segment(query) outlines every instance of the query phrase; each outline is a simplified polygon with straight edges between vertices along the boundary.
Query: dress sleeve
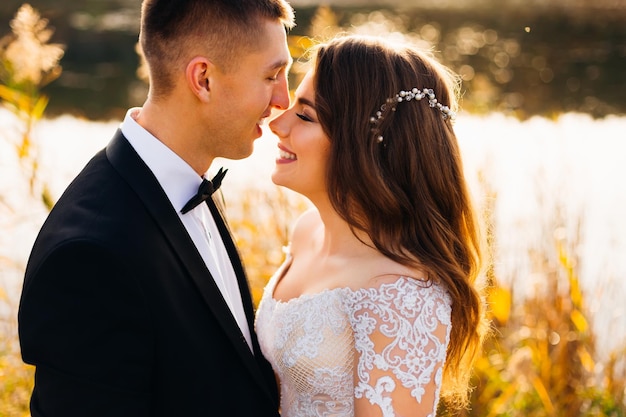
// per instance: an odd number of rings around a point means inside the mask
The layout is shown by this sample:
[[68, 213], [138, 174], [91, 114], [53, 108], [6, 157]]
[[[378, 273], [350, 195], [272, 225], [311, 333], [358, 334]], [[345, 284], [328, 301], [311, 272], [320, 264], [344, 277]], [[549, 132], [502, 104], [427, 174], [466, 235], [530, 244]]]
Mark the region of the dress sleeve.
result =
[[355, 417], [372, 415], [395, 416], [434, 416], [438, 401], [451, 326], [451, 302], [447, 292], [439, 285], [402, 277], [393, 282], [384, 283], [378, 287], [358, 290], [350, 293], [347, 302], [347, 308], [355, 340], [355, 367], [354, 371], [355, 395]]

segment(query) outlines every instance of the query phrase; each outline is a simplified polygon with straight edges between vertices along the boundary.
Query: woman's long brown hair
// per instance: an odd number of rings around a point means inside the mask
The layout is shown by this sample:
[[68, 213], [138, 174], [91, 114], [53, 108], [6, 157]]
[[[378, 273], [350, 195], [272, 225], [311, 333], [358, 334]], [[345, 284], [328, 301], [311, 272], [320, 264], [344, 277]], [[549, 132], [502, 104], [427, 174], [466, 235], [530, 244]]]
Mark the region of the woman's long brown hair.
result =
[[[335, 209], [353, 228], [367, 233], [378, 250], [388, 257], [402, 264], [426, 270], [427, 278], [443, 281], [452, 299], [452, 329], [444, 371], [443, 397], [449, 404], [466, 405], [472, 361], [480, 349], [484, 315], [480, 291], [476, 284], [481, 262], [478, 228], [464, 176], [459, 146], [450, 120], [445, 120], [440, 110], [430, 107], [427, 100], [398, 103], [396, 111], [386, 111], [374, 132], [371, 119], [385, 102], [403, 90], [431, 88], [440, 103], [455, 108], [458, 83], [448, 70], [426, 54], [412, 48], [395, 46], [378, 39], [345, 35], [317, 48], [315, 68], [315, 100], [318, 118], [331, 143], [327, 180], [330, 199]], [[383, 143], [377, 140], [378, 135], [383, 135]]]

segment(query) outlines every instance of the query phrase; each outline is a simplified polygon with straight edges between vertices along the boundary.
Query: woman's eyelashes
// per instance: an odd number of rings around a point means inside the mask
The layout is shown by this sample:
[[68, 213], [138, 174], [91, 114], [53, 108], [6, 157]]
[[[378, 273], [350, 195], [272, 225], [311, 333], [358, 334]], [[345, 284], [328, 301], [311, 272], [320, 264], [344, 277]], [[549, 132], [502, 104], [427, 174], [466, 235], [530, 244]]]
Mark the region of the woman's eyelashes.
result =
[[306, 122], [312, 122], [312, 119], [309, 117], [304, 113], [296, 113], [296, 116], [302, 120]]

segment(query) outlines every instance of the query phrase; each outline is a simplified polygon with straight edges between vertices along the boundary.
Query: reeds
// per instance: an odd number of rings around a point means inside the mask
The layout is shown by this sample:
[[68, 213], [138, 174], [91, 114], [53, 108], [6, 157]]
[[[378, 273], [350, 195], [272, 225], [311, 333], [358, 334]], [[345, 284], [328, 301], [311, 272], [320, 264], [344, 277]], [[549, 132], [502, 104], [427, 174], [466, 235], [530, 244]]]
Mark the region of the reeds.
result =
[[[484, 417], [509, 416], [539, 417], [548, 416], [626, 416], [624, 352], [614, 352], [606, 363], [600, 363], [596, 355], [598, 339], [589, 323], [590, 321], [571, 252], [566, 251], [565, 242], [555, 241], [559, 258], [556, 267], [544, 252], [534, 254], [534, 269], [544, 277], [543, 288], [529, 297], [516, 301], [512, 290], [494, 282], [489, 293], [489, 303], [494, 330], [493, 335], [485, 344], [482, 356], [475, 366], [474, 389], [470, 409], [463, 415]], [[514, 277], [517, 284], [524, 282], [524, 277]]]
[[[456, 414], [448, 413], [443, 403], [439, 414], [443, 416], [476, 417], [588, 417], [595, 416], [626, 417], [626, 345], [611, 353], [608, 360], [601, 361], [597, 348], [600, 341], [594, 330], [581, 285], [578, 269], [582, 262], [576, 255], [582, 246], [581, 235], [583, 218], [565, 219], [559, 207], [545, 210], [543, 237], [538, 249], [529, 249], [528, 259], [532, 271], [526, 276], [521, 273], [499, 278], [495, 268], [498, 244], [495, 239], [497, 224], [493, 215], [497, 197], [486, 179], [478, 173], [484, 199], [483, 215], [485, 221], [488, 261], [486, 272], [489, 285], [487, 298], [488, 312], [493, 328], [491, 335], [486, 341], [481, 358], [475, 364], [470, 409]], [[516, 295], [514, 288], [535, 285], [529, 295]], [[573, 237], [567, 240], [564, 223], [574, 230]], [[604, 344], [612, 335], [604, 335]], [[614, 335], [623, 338], [624, 334]]]
[[[11, 23], [12, 32], [0, 39], [0, 102], [15, 114], [21, 122], [14, 144], [15, 150], [29, 179], [30, 190], [32, 194], [37, 193], [46, 207], [51, 208], [53, 203], [45, 182], [38, 178], [39, 159], [36, 145], [32, 137], [33, 127], [43, 116], [48, 103], [48, 97], [41, 93], [41, 89], [60, 75], [62, 70], [59, 62], [64, 53], [62, 45], [49, 43], [53, 33], [52, 29], [48, 27], [48, 21], [40, 16], [38, 12], [27, 3], [20, 7]], [[12, 136], [6, 140], [14, 140]]]
[[[0, 39], [0, 104], [9, 109], [16, 117], [20, 124], [13, 129], [2, 128], [0, 139], [9, 142], [14, 149], [22, 170], [16, 179], [27, 178], [30, 197], [34, 198], [49, 210], [53, 204], [46, 182], [38, 177], [39, 165], [39, 158], [37, 146], [32, 134], [34, 126], [43, 116], [48, 103], [48, 97], [41, 93], [41, 88], [58, 77], [61, 72], [59, 61], [63, 55], [62, 45], [48, 43], [54, 31], [48, 27], [48, 20], [42, 19], [37, 11], [27, 4], [20, 7], [11, 23], [11, 32]], [[24, 364], [20, 358], [16, 337], [17, 332], [15, 327], [16, 303], [9, 298], [8, 289], [0, 287], [0, 370], [0, 417], [29, 416], [28, 406], [33, 384], [33, 368]], [[19, 274], [20, 264], [4, 254], [0, 252], [0, 283], [2, 278]], [[0, 195], [0, 215], [8, 214], [8, 219], [14, 218], [20, 211], [20, 207], [13, 207], [7, 201], [6, 196]], [[1, 224], [7, 221], [3, 218]]]
[[251, 189], [246, 191], [242, 200], [227, 204], [226, 212], [234, 234], [236, 242], [245, 265], [255, 306], [260, 300], [266, 283], [285, 258], [285, 250], [289, 244], [290, 234], [290, 227], [301, 213], [305, 211], [308, 206], [307, 200], [288, 190], [276, 187], [273, 191], [262, 191]]

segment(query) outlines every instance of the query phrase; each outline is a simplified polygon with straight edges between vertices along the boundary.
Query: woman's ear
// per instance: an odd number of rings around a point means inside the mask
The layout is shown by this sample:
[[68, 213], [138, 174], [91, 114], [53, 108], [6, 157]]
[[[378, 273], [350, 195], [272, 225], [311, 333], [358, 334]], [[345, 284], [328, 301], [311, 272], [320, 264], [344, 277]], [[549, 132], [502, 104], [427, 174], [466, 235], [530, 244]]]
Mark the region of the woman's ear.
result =
[[208, 101], [210, 98], [211, 85], [210, 84], [210, 75], [213, 69], [213, 64], [207, 59], [205, 57], [197, 56], [190, 61], [187, 65], [185, 75], [187, 84], [194, 95], [200, 100], [204, 102]]

